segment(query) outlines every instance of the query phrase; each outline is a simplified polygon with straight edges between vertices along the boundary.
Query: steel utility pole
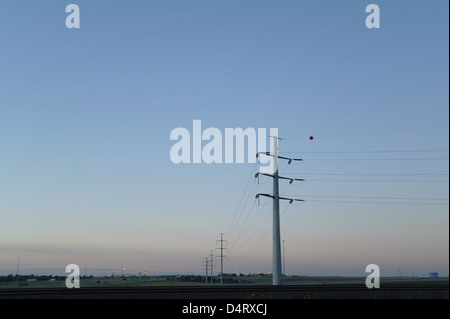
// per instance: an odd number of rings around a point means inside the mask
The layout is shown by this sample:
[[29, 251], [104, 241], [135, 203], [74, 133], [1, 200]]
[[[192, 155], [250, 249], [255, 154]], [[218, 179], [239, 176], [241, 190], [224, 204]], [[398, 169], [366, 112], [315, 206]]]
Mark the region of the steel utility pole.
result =
[[282, 240], [283, 244], [283, 275], [286, 275], [285, 268], [285, 240]]
[[208, 257], [205, 257], [205, 273], [206, 271], [205, 278], [205, 283], [208, 284]]
[[19, 267], [20, 257], [18, 257], [18, 258], [17, 264], [16, 275], [16, 283], [18, 280]]
[[211, 269], [210, 273], [211, 285], [213, 282], [213, 250], [211, 250], [210, 261], [210, 269]]
[[280, 232], [280, 227], [279, 204], [279, 186], [278, 163], [278, 137], [274, 135], [274, 148], [273, 153], [274, 160], [273, 191], [273, 285], [281, 285], [281, 280], [282, 276], [281, 271], [281, 255]]
[[223, 233], [220, 233], [221, 237], [222, 238], [215, 243], [220, 242], [220, 248], [215, 248], [220, 250], [221, 267], [220, 270], [220, 285], [223, 285], [223, 258], [227, 256], [225, 256], [223, 255], [223, 251], [228, 248], [224, 248], [223, 246], [223, 243], [227, 241], [223, 240]]
[[274, 157], [273, 163], [274, 165], [273, 170], [273, 174], [257, 173], [255, 177], [262, 175], [268, 176], [273, 178], [273, 195], [260, 193], [256, 195], [256, 199], [260, 196], [269, 197], [273, 199], [273, 276], [273, 285], [281, 285], [282, 278], [281, 257], [280, 223], [279, 204], [280, 199], [288, 200], [291, 205], [295, 201], [302, 201], [304, 200], [281, 197], [279, 195], [279, 179], [286, 179], [292, 184], [294, 180], [297, 181], [303, 181], [303, 179], [297, 179], [284, 177], [280, 177], [278, 173], [278, 160], [279, 158], [288, 160], [288, 164], [290, 164], [294, 161], [302, 161], [302, 159], [295, 159], [278, 156], [278, 136], [272, 136], [274, 140], [273, 145], [273, 154], [267, 153], [259, 153], [256, 155], [263, 154]]

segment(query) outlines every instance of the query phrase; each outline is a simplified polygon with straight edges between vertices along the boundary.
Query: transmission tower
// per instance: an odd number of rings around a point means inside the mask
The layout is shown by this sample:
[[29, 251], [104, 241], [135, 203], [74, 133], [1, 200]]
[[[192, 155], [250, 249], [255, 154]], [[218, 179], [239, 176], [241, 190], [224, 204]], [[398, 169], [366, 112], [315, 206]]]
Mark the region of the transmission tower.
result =
[[220, 284], [223, 285], [223, 258], [226, 257], [228, 257], [223, 254], [223, 251], [228, 249], [229, 248], [224, 248], [223, 244], [225, 243], [223, 242], [227, 243], [227, 241], [225, 240], [223, 240], [223, 233], [220, 233], [221, 237], [221, 239], [216, 241], [216, 245], [219, 241], [220, 243], [220, 248], [215, 248], [220, 250], [220, 258], [221, 262], [220, 271]]
[[269, 197], [273, 199], [273, 275], [273, 285], [281, 285], [282, 278], [281, 255], [280, 224], [279, 200], [287, 200], [291, 204], [295, 201], [302, 201], [304, 200], [281, 197], [279, 195], [279, 179], [289, 180], [291, 184], [295, 181], [303, 181], [303, 179], [297, 179], [278, 176], [278, 159], [283, 159], [288, 160], [288, 164], [290, 164], [294, 161], [302, 161], [302, 159], [289, 158], [280, 156], [278, 156], [278, 136], [270, 136], [274, 139], [273, 148], [273, 155], [268, 152], [262, 152], [257, 154], [257, 158], [261, 154], [274, 157], [273, 166], [273, 174], [257, 173], [255, 177], [262, 175], [268, 176], [273, 178], [273, 195], [258, 193], [255, 198], [262, 196]]
[[205, 266], [205, 283], [208, 284], [208, 274], [209, 266], [208, 257], [209, 256], [205, 257], [205, 262], [204, 260]]
[[213, 260], [213, 250], [211, 250], [210, 257], [210, 279], [212, 285], [213, 282], [213, 265], [214, 267]]

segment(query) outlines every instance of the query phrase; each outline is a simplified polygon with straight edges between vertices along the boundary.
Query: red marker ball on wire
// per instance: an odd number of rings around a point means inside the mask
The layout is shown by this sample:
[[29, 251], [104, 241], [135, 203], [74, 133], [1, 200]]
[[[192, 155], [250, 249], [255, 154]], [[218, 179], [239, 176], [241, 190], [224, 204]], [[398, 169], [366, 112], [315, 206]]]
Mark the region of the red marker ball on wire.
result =
[[315, 139], [314, 138], [313, 136], [309, 136], [311, 137], [309, 138], [311, 141]]

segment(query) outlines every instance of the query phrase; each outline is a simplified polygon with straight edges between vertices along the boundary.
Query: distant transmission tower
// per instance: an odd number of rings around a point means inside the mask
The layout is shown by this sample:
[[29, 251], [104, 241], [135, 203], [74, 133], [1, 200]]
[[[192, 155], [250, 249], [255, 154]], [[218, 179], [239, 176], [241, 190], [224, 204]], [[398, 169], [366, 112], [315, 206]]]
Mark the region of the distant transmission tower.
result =
[[213, 260], [213, 250], [211, 250], [210, 259], [210, 275], [211, 285], [213, 282], [213, 265], [214, 267]]
[[20, 261], [20, 257], [18, 257], [17, 265], [16, 274], [16, 283], [18, 280], [19, 266]]
[[278, 156], [278, 136], [271, 136], [274, 140], [273, 147], [273, 155], [268, 152], [262, 152], [257, 154], [257, 158], [261, 154], [269, 156], [273, 156], [274, 160], [274, 174], [257, 173], [255, 177], [262, 175], [268, 176], [273, 178], [273, 195], [257, 193], [256, 198], [263, 196], [273, 198], [273, 285], [281, 285], [282, 279], [282, 274], [280, 230], [280, 226], [279, 199], [288, 200], [291, 205], [295, 201], [302, 201], [304, 200], [281, 197], [279, 195], [279, 179], [286, 179], [292, 184], [294, 180], [297, 181], [303, 181], [303, 179], [297, 179], [278, 176], [278, 159], [283, 159], [288, 160], [288, 164], [290, 164], [294, 161], [302, 161], [302, 159], [289, 158]]
[[215, 248], [220, 250], [220, 258], [221, 262], [220, 271], [220, 285], [223, 285], [223, 258], [226, 257], [228, 257], [223, 254], [223, 251], [227, 249], [228, 248], [224, 248], [224, 242], [227, 243], [227, 241], [225, 240], [223, 240], [223, 233], [220, 233], [221, 237], [221, 239], [216, 241], [217, 242], [215, 243], [220, 242], [220, 248]]
[[208, 261], [208, 257], [205, 257], [205, 273], [206, 271], [205, 276], [205, 283], [208, 284], [208, 272], [209, 266], [207, 265], [209, 265]]

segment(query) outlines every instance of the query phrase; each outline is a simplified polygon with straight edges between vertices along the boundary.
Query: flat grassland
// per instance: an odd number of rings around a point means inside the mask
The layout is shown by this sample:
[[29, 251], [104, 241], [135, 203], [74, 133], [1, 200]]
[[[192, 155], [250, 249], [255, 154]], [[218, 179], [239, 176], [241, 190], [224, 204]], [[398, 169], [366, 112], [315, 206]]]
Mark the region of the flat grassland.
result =
[[[213, 278], [213, 283], [205, 284], [205, 277], [197, 276], [152, 276], [140, 277], [130, 276], [128, 277], [81, 277], [80, 282], [80, 287], [129, 287], [174, 286], [204, 286], [219, 285], [220, 283], [217, 277]], [[365, 277], [316, 276], [291, 276], [287, 277], [283, 277], [283, 285], [324, 285], [328, 286], [335, 285], [360, 285], [365, 286]], [[24, 280], [0, 282], [0, 289], [41, 288], [58, 288], [65, 287], [65, 278], [59, 278], [52, 280], [40, 280], [38, 276], [37, 281], [30, 281]], [[380, 280], [381, 285], [385, 284], [406, 285], [445, 285], [449, 285], [449, 278], [432, 278], [382, 277]], [[229, 278], [224, 278], [224, 285], [271, 285], [272, 279], [270, 275], [253, 275]]]

